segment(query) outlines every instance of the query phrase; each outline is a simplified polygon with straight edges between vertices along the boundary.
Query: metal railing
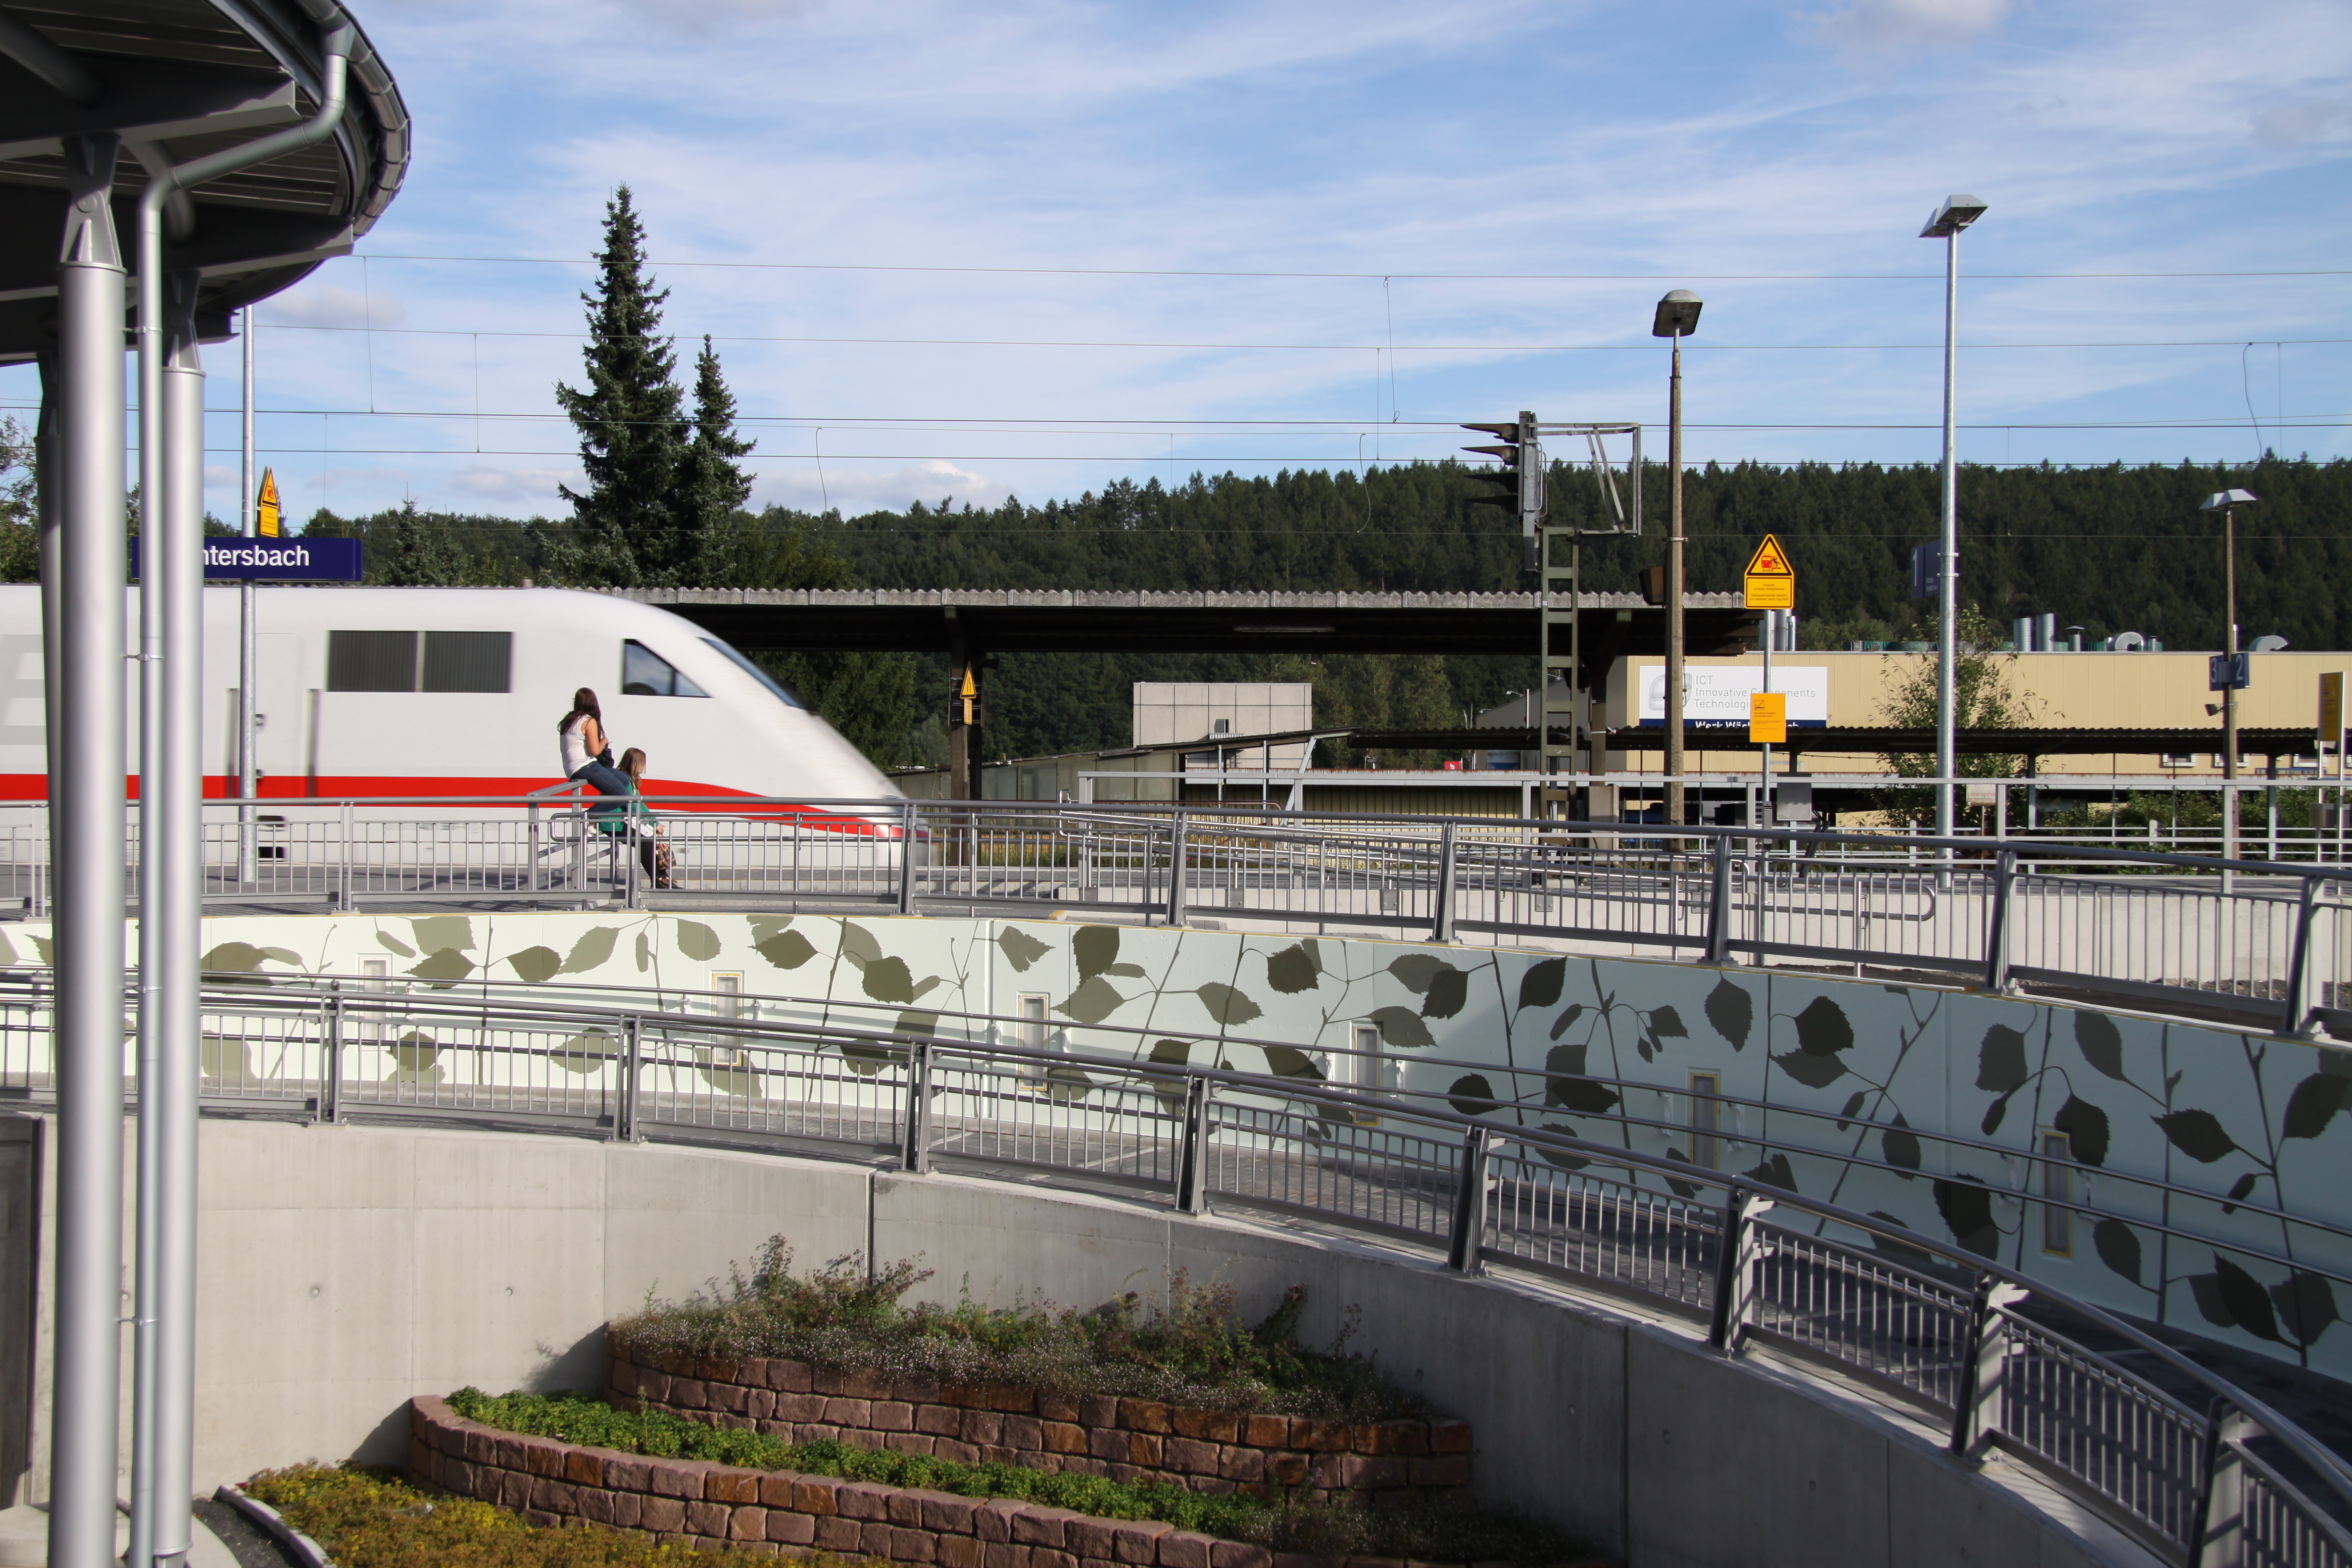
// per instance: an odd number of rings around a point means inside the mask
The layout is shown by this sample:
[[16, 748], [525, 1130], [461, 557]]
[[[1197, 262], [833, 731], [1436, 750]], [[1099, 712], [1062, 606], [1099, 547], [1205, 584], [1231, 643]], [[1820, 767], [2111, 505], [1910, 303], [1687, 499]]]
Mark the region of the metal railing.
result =
[[[389, 993], [337, 984], [215, 987], [205, 996], [204, 1098], [215, 1111], [276, 1111], [324, 1121], [402, 1118], [849, 1156], [922, 1173], [939, 1163], [1117, 1189], [1195, 1214], [1215, 1207], [1278, 1211], [1442, 1248], [1452, 1269], [1522, 1268], [1685, 1315], [1725, 1353], [1769, 1344], [1906, 1402], [1948, 1432], [1949, 1451], [1966, 1462], [1996, 1448], [2032, 1467], [2168, 1557], [2190, 1564], [2249, 1562], [2352, 1568], [2352, 1468], [2263, 1403], [2132, 1325], [1958, 1246], [1794, 1192], [1571, 1136], [1463, 1115], [1396, 1090], [1359, 1092], [1307, 1080], [981, 1041], [635, 1006], [607, 994], [559, 1004], [490, 989], [469, 995]], [[0, 1041], [38, 1043], [47, 1028], [47, 996], [38, 981], [0, 978]], [[45, 1074], [10, 1072], [16, 1093], [43, 1097]]]

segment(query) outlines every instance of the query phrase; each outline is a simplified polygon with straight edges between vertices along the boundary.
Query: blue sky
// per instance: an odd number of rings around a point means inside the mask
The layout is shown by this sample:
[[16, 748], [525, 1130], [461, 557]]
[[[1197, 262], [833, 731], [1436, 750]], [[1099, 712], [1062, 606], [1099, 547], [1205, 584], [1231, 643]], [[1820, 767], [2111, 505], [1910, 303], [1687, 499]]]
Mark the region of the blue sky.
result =
[[[758, 446], [755, 500], [816, 509], [1076, 495], [1118, 476], [1347, 466], [1452, 451], [1462, 418], [1640, 419], [1663, 453], [1666, 354], [1646, 331], [1654, 299], [1681, 284], [1707, 300], [1685, 363], [1692, 458], [1932, 460], [1940, 416], [1941, 246], [1915, 237], [1939, 196], [1969, 190], [1991, 209], [1962, 242], [1962, 456], [1979, 461], [2131, 462], [2352, 451], [2352, 13], [2337, 0], [1822, 0], [1788, 5], [1486, 3], [846, 5], [840, 0], [357, 0], [415, 115], [418, 151], [404, 191], [360, 250], [260, 311], [260, 406], [261, 434], [290, 506], [551, 512], [577, 464], [550, 388], [579, 374], [580, 291], [611, 187], [635, 187], [680, 342], [713, 334]], [[234, 422], [212, 429], [215, 511], [234, 510]], [[213, 354], [215, 405], [235, 406], [235, 355]]]

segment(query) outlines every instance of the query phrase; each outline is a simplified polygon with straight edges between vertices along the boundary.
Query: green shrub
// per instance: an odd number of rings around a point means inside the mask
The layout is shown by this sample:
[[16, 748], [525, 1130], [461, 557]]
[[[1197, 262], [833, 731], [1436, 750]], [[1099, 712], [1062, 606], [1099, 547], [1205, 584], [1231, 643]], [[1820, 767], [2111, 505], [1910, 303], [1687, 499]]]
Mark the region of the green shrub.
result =
[[764, 1244], [748, 1278], [741, 1271], [680, 1303], [656, 1303], [614, 1327], [611, 1348], [636, 1361], [656, 1363], [668, 1354], [733, 1359], [773, 1357], [908, 1380], [1011, 1384], [1068, 1395], [1113, 1394], [1237, 1412], [1261, 1411], [1358, 1422], [1427, 1415], [1426, 1404], [1389, 1382], [1370, 1358], [1346, 1350], [1351, 1329], [1319, 1352], [1297, 1342], [1306, 1287], [1294, 1285], [1265, 1321], [1251, 1326], [1238, 1315], [1236, 1293], [1230, 1285], [1194, 1286], [1180, 1272], [1160, 1303], [1131, 1291], [1085, 1312], [1039, 1300], [1012, 1307], [906, 1305], [901, 1298], [929, 1274], [905, 1259], [868, 1276], [856, 1254], [795, 1276], [791, 1247], [780, 1236]]
[[[775, 1558], [733, 1548], [703, 1549], [656, 1544], [646, 1537], [593, 1525], [538, 1528], [491, 1504], [423, 1492], [387, 1472], [350, 1465], [337, 1468], [306, 1465], [261, 1472], [245, 1484], [247, 1493], [270, 1505], [324, 1546], [338, 1568], [774, 1568]], [[805, 1568], [852, 1568], [858, 1560], [820, 1552], [801, 1557]]]

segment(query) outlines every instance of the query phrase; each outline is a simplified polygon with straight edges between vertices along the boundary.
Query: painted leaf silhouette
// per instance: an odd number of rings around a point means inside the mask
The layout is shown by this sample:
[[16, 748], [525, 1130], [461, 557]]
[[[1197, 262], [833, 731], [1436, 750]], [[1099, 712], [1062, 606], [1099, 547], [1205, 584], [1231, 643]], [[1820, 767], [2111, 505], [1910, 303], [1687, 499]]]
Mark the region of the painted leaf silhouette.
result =
[[1585, 1009], [1582, 1004], [1570, 1005], [1560, 1014], [1550, 1027], [1549, 1037], [1555, 1041], [1579, 1020]]
[[1120, 929], [1115, 926], [1090, 925], [1080, 927], [1073, 937], [1072, 950], [1080, 981], [1091, 979], [1118, 961], [1121, 938]]
[[652, 946], [647, 931], [640, 930], [635, 937], [634, 947], [635, 966], [640, 973], [645, 973], [651, 964]]
[[1997, 1133], [2003, 1121], [2011, 1099], [2011, 1093], [2004, 1093], [1994, 1100], [1987, 1109], [1980, 1124], [1980, 1131], [1984, 1136], [1990, 1137]]
[[1620, 1101], [1620, 1093], [1612, 1088], [1584, 1077], [1588, 1047], [1580, 1044], [1554, 1047], [1547, 1055], [1546, 1102], [1580, 1114], [1600, 1114], [1612, 1110]]
[[801, 931], [787, 929], [755, 943], [755, 951], [773, 965], [785, 970], [796, 969], [816, 955], [816, 949]]
[[1846, 1070], [1842, 1060], [1834, 1055], [1814, 1055], [1800, 1050], [1773, 1056], [1771, 1059], [1792, 1079], [1808, 1088], [1822, 1089], [1842, 1078]]
[[1326, 1076], [1320, 1066], [1307, 1053], [1290, 1047], [1272, 1046], [1265, 1048], [1268, 1069], [1275, 1077], [1323, 1081]]
[[199, 966], [209, 973], [249, 973], [258, 971], [266, 958], [299, 966], [299, 956], [283, 948], [263, 949], [244, 942], [230, 942], [218, 944], [205, 953]]
[[529, 948], [511, 955], [506, 960], [519, 978], [526, 984], [538, 984], [551, 979], [561, 969], [562, 958], [552, 948], [541, 945]]
[[2024, 1036], [2018, 1030], [2001, 1026], [1989, 1027], [1980, 1043], [1975, 1088], [2004, 1095], [2024, 1085], [2029, 1075]]
[[1534, 963], [1523, 973], [1518, 991], [1517, 1005], [1519, 1010], [1548, 1007], [1557, 1003], [1562, 992], [1567, 962], [1565, 958], [1551, 958]]
[[617, 1041], [604, 1030], [592, 1028], [567, 1040], [554, 1058], [556, 1064], [571, 1073], [584, 1074], [598, 1070], [605, 1061], [617, 1052]]
[[1853, 1043], [1853, 1029], [1842, 1008], [1827, 996], [1818, 996], [1795, 1016], [1793, 1023], [1801, 1052], [1816, 1057], [1829, 1057], [1850, 1048]]
[[841, 957], [858, 966], [879, 960], [883, 956], [878, 940], [869, 930], [855, 922], [845, 921], [842, 923], [838, 950]]
[[1486, 1115], [1499, 1109], [1490, 1081], [1484, 1075], [1471, 1074], [1456, 1079], [1447, 1090], [1449, 1102], [1457, 1114], [1475, 1117]]
[[1367, 1016], [1379, 1029], [1384, 1045], [1399, 1048], [1426, 1048], [1433, 1046], [1434, 1040], [1423, 1018], [1413, 1009], [1392, 1005], [1376, 1009]]
[[1990, 1191], [1979, 1181], [1964, 1177], [1958, 1180], [1937, 1180], [1933, 1184], [1935, 1201], [1939, 1213], [1954, 1240], [1969, 1250], [1990, 1258], [1997, 1255], [2000, 1235], [1993, 1217]]
[[1210, 982], [1200, 985], [1195, 993], [1210, 1014], [1219, 1024], [1230, 1026], [1245, 1024], [1260, 1016], [1262, 1010], [1251, 998], [1234, 987], [1221, 983]]
[[1751, 1180], [1790, 1191], [1797, 1190], [1797, 1182], [1786, 1153], [1777, 1152], [1746, 1173]]
[[444, 985], [464, 979], [476, 968], [475, 962], [455, 948], [445, 948], [433, 952], [405, 972], [411, 975]]
[[898, 956], [870, 960], [864, 967], [861, 978], [863, 991], [868, 998], [878, 1002], [903, 1004], [918, 1000], [920, 994], [906, 962]]
[[1431, 979], [1422, 1011], [1423, 1017], [1443, 1019], [1456, 1016], [1466, 1003], [1469, 975], [1466, 972], [1450, 965], [1442, 965]]
[[1419, 995], [1428, 991], [1439, 970], [1450, 967], [1435, 955], [1424, 952], [1412, 952], [1398, 957], [1386, 969], [1408, 990]]
[[2296, 1269], [2282, 1284], [2271, 1287], [2269, 1291], [2280, 1321], [2299, 1344], [2308, 1346], [2339, 1319], [2330, 1280], [2322, 1276]]
[[1147, 973], [1139, 963], [1122, 962], [1108, 965], [1101, 973], [1106, 975], [1133, 978], [1144, 978]]
[[2268, 1291], [2245, 1269], [2217, 1253], [2215, 1259], [2215, 1289], [2235, 1325], [2254, 1337], [2275, 1343], [2281, 1339], [2273, 1303]]
[[1737, 1049], [1744, 1048], [1752, 1027], [1754, 1013], [1754, 1001], [1744, 988], [1727, 979], [1718, 982], [1705, 1000], [1704, 1011], [1711, 1026]]
[[2286, 1138], [2315, 1139], [2322, 1135], [2336, 1114], [2342, 1109], [2352, 1088], [2352, 1079], [2321, 1071], [2305, 1078], [2293, 1091], [2284, 1113], [2283, 1131]]
[[[1894, 1237], [1873, 1233], [1869, 1241], [1874, 1251], [1886, 1258], [1911, 1266], [1927, 1264], [1936, 1261], [1936, 1255]], [[1906, 1219], [1885, 1211], [1870, 1211], [1871, 1217], [1907, 1230], [1916, 1228]]]
[[1154, 1042], [1149, 1056], [1151, 1062], [1166, 1065], [1181, 1065], [1189, 1063], [1192, 1042], [1169, 1037], [1162, 1037]]
[[2216, 1163], [2239, 1148], [2211, 1112], [2200, 1109], [2181, 1110], [2153, 1118], [2172, 1145], [2189, 1157], [2205, 1163]]
[[[1686, 1182], [1668, 1174], [1665, 1178], [1667, 1185], [1677, 1196], [1686, 1199], [1696, 1197], [1701, 1190], [1698, 1184]], [[1669, 1161], [1685, 1165], [1691, 1164], [1689, 1157], [1682, 1149], [1669, 1147], [1664, 1152], [1664, 1157]]]
[[1649, 1014], [1648, 1018], [1651, 1033], [1656, 1038], [1675, 1037], [1688, 1038], [1688, 1033], [1682, 1022], [1676, 1009], [1670, 1005], [1661, 1005]]
[[1097, 975], [1085, 979], [1055, 1010], [1085, 1026], [1099, 1023], [1123, 1005], [1126, 999], [1103, 977]]
[[2259, 1173], [2248, 1172], [2243, 1174], [2231, 1185], [2229, 1194], [2230, 1201], [2221, 1205], [2221, 1211], [2224, 1215], [2234, 1214], [2236, 1206], [2253, 1192], [2259, 1182]]
[[1016, 973], [1026, 973], [1032, 964], [1050, 952], [1047, 945], [1017, 926], [1009, 924], [1000, 931], [997, 943], [1000, 952]]
[[932, 1038], [938, 1036], [939, 1014], [925, 1011], [907, 1010], [900, 1013], [892, 1025], [892, 1033], [919, 1038]]
[[696, 921], [680, 920], [675, 922], [675, 939], [680, 953], [690, 961], [704, 962], [716, 958], [721, 950], [720, 938], [711, 926]]
[[1894, 1126], [1884, 1132], [1881, 1141], [1883, 1155], [1888, 1164], [1913, 1171], [1920, 1170], [1922, 1155], [1920, 1141], [1898, 1112], [1894, 1119]]
[[559, 973], [585, 973], [600, 967], [611, 958], [620, 931], [617, 927], [594, 927], [585, 931], [575, 941], [562, 965]]
[[2102, 1166], [2110, 1143], [2110, 1122], [2106, 1112], [2099, 1107], [2072, 1095], [2053, 1118], [2053, 1126], [2068, 1136], [2072, 1158], [2084, 1164]]
[[1277, 994], [1293, 994], [1315, 990], [1318, 986], [1321, 975], [1319, 958], [1312, 942], [1302, 942], [1269, 955], [1266, 963], [1268, 984]]
[[379, 929], [374, 934], [378, 943], [388, 950], [403, 957], [415, 957], [416, 950], [400, 939]]
[[2122, 1042], [2119, 1031], [2112, 1019], [2102, 1014], [2079, 1010], [2074, 1016], [2074, 1037], [2078, 1048], [2087, 1063], [2095, 1070], [2116, 1081], [2126, 1081], [2122, 1057]]
[[1862, 1109], [1868, 1097], [1868, 1090], [1857, 1090], [1850, 1096], [1842, 1110], [1836, 1125], [1839, 1131], [1847, 1131], [1851, 1121]]
[[428, 952], [444, 947], [471, 950], [475, 945], [470, 917], [460, 915], [414, 917], [410, 921], [413, 937], [419, 951]]
[[2119, 1219], [2106, 1218], [2098, 1222], [2093, 1232], [2094, 1247], [2100, 1260], [2113, 1272], [2137, 1284], [2141, 1283], [2142, 1250], [2137, 1232], [2128, 1225]]

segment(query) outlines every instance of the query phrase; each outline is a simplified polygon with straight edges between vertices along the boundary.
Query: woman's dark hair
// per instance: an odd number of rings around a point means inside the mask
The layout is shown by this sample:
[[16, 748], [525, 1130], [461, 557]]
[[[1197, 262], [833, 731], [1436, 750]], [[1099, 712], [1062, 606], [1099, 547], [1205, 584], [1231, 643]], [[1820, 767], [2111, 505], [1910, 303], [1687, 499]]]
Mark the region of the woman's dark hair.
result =
[[584, 715], [594, 718], [601, 726], [601, 709], [596, 696], [592, 689], [583, 687], [576, 689], [571, 709], [558, 723], [559, 733], [569, 728], [573, 721]]

